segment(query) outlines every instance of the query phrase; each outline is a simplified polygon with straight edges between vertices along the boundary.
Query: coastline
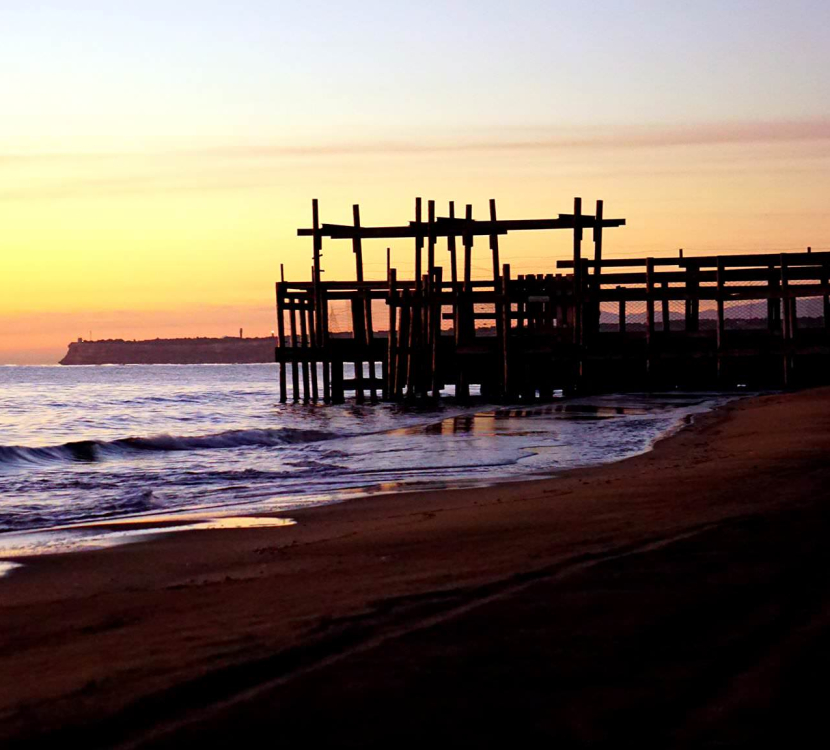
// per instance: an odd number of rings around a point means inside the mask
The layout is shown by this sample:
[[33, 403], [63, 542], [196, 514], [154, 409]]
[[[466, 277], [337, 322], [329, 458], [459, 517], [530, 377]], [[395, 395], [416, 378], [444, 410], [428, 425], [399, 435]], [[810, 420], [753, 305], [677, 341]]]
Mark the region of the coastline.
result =
[[[403, 416], [371, 408], [369, 431], [359, 432], [364, 414], [336, 413], [333, 424], [304, 426], [303, 410], [277, 415], [288, 423], [283, 427], [212, 429], [179, 433], [175, 424], [155, 424], [135, 435], [128, 431], [73, 441], [58, 432], [50, 442], [31, 445], [20, 435], [17, 443], [0, 447], [0, 460], [9, 464], [9, 473], [0, 474], [0, 495], [7, 489], [12, 496], [0, 515], [0, 560], [100, 548], [136, 539], [144, 529], [222, 522], [225, 518], [284, 514], [305, 507], [391, 493], [480, 488], [499, 483], [549, 478], [567, 470], [616, 461], [650, 450], [655, 442], [683, 427], [689, 417], [708, 411], [737, 396], [720, 394], [658, 394], [644, 397], [633, 394], [569, 400], [529, 407], [480, 405], [476, 409], [454, 407]], [[80, 493], [77, 488], [89, 485], [88, 462], [99, 477], [106, 470], [123, 480], [114, 493], [112, 481], [97, 501], [94, 492]], [[22, 471], [29, 468], [48, 468], [46, 483], [26, 482]], [[188, 473], [188, 457], [200, 462], [198, 483]], [[257, 445], [279, 445], [281, 453], [258, 452]], [[234, 448], [239, 450], [206, 452], [211, 448]], [[130, 465], [136, 456], [149, 463]]]
[[[327, 674], [335, 685], [359, 685], [354, 695], [331, 688], [322, 698], [344, 708], [381, 685], [394, 687], [399, 672], [366, 662], [373, 654], [394, 649], [426, 632], [452, 653], [501, 647], [485, 629], [471, 629], [461, 641], [455, 629], [468, 620], [520, 606], [530, 587], [557, 587], [615, 562], [654, 555], [756, 519], [811, 505], [805, 490], [824, 478], [823, 458], [830, 446], [830, 389], [739, 400], [696, 418], [693, 424], [657, 442], [652, 450], [618, 462], [564, 471], [552, 478], [498, 484], [483, 488], [395, 493], [290, 511], [297, 525], [281, 528], [186, 531], [104, 550], [42, 557], [0, 581], [0, 663], [7, 678], [0, 688], [0, 740], [92, 738], [92, 746], [147, 740], [157, 742], [230, 731], [240, 710], [248, 717], [248, 732], [275, 711], [274, 701], [302, 714], [301, 695], [308, 699], [317, 675]], [[535, 612], [526, 623], [532, 629], [558, 631], [548, 612]], [[376, 727], [350, 726], [349, 741], [371, 740], [388, 719]], [[510, 680], [534, 675], [531, 665], [512, 660]], [[424, 695], [410, 710], [434, 722]], [[676, 585], [700, 584], [700, 572], [693, 568]], [[556, 590], [561, 612], [567, 612], [574, 596]], [[616, 599], [608, 589], [592, 594], [597, 605]], [[610, 639], [618, 622], [605, 622]], [[486, 699], [477, 710], [494, 710]], [[590, 714], [588, 697], [579, 709]], [[404, 659], [401, 674], [414, 666]], [[430, 664], [430, 653], [415, 649]]]

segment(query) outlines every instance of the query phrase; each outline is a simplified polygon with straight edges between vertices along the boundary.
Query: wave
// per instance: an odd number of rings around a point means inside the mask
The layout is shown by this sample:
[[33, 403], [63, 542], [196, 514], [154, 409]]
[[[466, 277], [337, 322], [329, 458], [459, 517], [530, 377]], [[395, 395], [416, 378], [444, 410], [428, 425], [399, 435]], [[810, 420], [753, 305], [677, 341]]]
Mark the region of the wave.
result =
[[105, 441], [86, 440], [68, 442], [60, 445], [43, 447], [0, 446], [0, 466], [5, 465], [47, 464], [57, 462], [92, 462], [134, 454], [153, 452], [173, 452], [224, 449], [246, 447], [270, 447], [322, 441], [337, 438], [338, 434], [323, 431], [286, 428], [270, 429], [234, 430], [199, 436], [184, 436], [162, 435], [151, 437], [131, 437]]

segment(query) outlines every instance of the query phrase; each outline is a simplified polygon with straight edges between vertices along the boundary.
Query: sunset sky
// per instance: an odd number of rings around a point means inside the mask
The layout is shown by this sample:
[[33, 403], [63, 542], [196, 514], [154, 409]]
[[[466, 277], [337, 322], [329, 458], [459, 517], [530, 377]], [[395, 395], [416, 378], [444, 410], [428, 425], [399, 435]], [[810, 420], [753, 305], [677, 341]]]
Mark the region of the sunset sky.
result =
[[[472, 204], [482, 217], [489, 197], [497, 198], [500, 217], [533, 218], [569, 211], [577, 194], [589, 205], [603, 197], [607, 215], [627, 218], [628, 226], [609, 233], [605, 252], [611, 256], [770, 250], [830, 249], [830, 4], [826, 0], [521, 2], [288, 2], [277, 0], [0, 1], [0, 363], [56, 362], [74, 338], [148, 338], [185, 335], [268, 334], [273, 327], [273, 285], [284, 262], [288, 278], [308, 277], [311, 246], [295, 229], [309, 224], [311, 198], [320, 198], [322, 220], [350, 222], [352, 203], [360, 203], [364, 224], [409, 222], [415, 196]], [[568, 235], [509, 238], [502, 253], [516, 273], [547, 271], [568, 252]], [[330, 243], [323, 261], [329, 278], [354, 274], [349, 244]], [[385, 244], [369, 244], [365, 249], [369, 277], [385, 275]], [[392, 244], [393, 262], [404, 274], [411, 268], [410, 244]], [[476, 266], [487, 272], [483, 246]]]

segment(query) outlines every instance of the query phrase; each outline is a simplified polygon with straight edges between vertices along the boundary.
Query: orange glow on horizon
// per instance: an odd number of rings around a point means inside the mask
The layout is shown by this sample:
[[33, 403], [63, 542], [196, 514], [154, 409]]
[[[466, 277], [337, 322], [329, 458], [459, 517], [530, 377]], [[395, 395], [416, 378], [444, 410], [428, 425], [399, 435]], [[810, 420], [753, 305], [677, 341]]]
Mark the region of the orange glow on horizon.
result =
[[[296, 236], [296, 228], [310, 226], [310, 200], [318, 197], [323, 222], [351, 223], [351, 205], [359, 202], [364, 225], [404, 223], [414, 218], [414, 196], [436, 199], [439, 215], [445, 215], [447, 202], [474, 203], [476, 216], [486, 215], [488, 198], [496, 197], [500, 218], [533, 218], [571, 211], [574, 195], [582, 196], [586, 213], [602, 197], [608, 217], [627, 218], [628, 226], [608, 232], [604, 252], [612, 257], [700, 253], [830, 249], [830, 220], [822, 199], [830, 193], [830, 141], [821, 130], [792, 133], [770, 141], [763, 130], [741, 138], [658, 139], [652, 144], [608, 140], [571, 147], [533, 141], [526, 147], [479, 144], [476, 148], [371, 149], [300, 153], [264, 149], [108, 155], [61, 155], [9, 158], [0, 179], [0, 362], [57, 361], [69, 341], [92, 332], [94, 338], [147, 338], [194, 335], [232, 335], [242, 326], [248, 335], [267, 335], [273, 327], [273, 286], [283, 262], [288, 279], [309, 279], [312, 242]], [[518, 273], [555, 271], [554, 262], [572, 251], [569, 232], [511, 235], [502, 243], [502, 258]], [[323, 262], [327, 278], [354, 278], [354, 258], [348, 241], [325, 241]], [[385, 278], [387, 242], [364, 243], [366, 278]], [[412, 273], [411, 242], [391, 243], [393, 264], [403, 277]], [[478, 243], [473, 268], [482, 276], [490, 272], [486, 242]], [[438, 242], [437, 261], [445, 260], [445, 244]]]

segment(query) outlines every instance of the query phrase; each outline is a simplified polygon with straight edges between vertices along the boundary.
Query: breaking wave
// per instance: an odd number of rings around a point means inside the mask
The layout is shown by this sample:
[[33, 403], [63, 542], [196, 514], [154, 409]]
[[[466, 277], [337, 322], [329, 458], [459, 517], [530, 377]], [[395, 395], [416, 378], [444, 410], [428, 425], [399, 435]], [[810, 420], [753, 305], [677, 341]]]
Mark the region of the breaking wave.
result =
[[281, 428], [273, 429], [234, 430], [199, 436], [182, 436], [162, 435], [151, 437], [130, 437], [107, 441], [97, 441], [91, 440], [68, 442], [60, 445], [43, 447], [0, 446], [0, 465], [39, 465], [57, 462], [94, 462], [110, 458], [147, 452], [172, 452], [223, 449], [246, 447], [273, 447], [323, 441], [340, 436], [326, 431]]

